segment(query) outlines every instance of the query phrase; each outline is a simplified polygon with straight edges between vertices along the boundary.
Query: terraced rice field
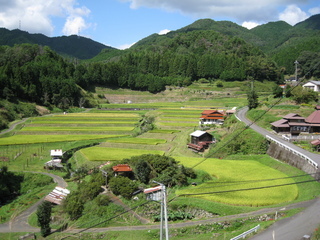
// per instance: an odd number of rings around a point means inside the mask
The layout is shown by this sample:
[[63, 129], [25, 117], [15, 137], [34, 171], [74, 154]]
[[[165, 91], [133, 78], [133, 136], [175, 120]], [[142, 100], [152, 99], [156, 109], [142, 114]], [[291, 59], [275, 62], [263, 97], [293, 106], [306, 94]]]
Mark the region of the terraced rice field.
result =
[[137, 149], [115, 148], [95, 147], [89, 147], [91, 148], [87, 148], [80, 150], [81, 154], [82, 154], [90, 161], [112, 161], [121, 160], [125, 158], [130, 158], [133, 156], [138, 156], [144, 154], [157, 154], [164, 155], [164, 151], [147, 150], [141, 149]]
[[[204, 170], [217, 179], [215, 180], [204, 183], [195, 187], [188, 187], [185, 189], [176, 191], [176, 194], [188, 197], [197, 198], [234, 205], [243, 206], [262, 206], [275, 204], [292, 201], [298, 197], [298, 188], [294, 180], [278, 170], [271, 168], [256, 161], [251, 161], [208, 159], [194, 169]], [[194, 158], [176, 157], [176, 159], [186, 166], [191, 167], [204, 160], [200, 158]]]

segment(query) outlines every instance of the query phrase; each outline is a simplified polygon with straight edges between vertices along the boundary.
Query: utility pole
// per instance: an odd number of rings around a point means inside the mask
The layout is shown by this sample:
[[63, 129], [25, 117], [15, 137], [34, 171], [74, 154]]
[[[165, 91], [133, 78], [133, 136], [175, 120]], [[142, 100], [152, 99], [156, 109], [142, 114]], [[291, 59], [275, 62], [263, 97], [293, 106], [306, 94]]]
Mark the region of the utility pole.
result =
[[169, 240], [168, 225], [167, 207], [166, 196], [166, 188], [164, 184], [154, 181], [152, 182], [159, 184], [161, 187], [161, 195], [160, 199], [162, 201], [160, 202], [161, 208], [161, 214], [160, 231], [160, 240], [164, 239], [163, 238], [163, 220], [164, 218], [165, 232], [166, 240]]
[[297, 60], [294, 62], [295, 66], [295, 80], [298, 81], [298, 73], [297, 75], [298, 71], [298, 66], [299, 62]]

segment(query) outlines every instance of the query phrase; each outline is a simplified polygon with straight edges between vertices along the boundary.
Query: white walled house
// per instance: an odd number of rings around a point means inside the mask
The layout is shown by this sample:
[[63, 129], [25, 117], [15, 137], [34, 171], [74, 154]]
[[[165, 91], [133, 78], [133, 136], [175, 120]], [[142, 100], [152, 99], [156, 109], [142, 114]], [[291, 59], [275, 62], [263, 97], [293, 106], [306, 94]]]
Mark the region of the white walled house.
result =
[[305, 88], [312, 90], [316, 92], [320, 92], [320, 81], [310, 81], [306, 83], [307, 84], [302, 85], [304, 89]]

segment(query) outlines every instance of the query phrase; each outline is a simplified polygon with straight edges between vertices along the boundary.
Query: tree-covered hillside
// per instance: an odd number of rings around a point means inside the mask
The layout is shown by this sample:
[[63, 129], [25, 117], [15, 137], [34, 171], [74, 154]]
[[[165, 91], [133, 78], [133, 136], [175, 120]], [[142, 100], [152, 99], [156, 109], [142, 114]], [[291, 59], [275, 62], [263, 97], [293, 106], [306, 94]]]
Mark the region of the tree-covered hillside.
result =
[[27, 32], [16, 29], [11, 31], [4, 28], [0, 28], [0, 45], [4, 45], [13, 46], [16, 44], [21, 44], [25, 43], [36, 44], [43, 46], [49, 46], [53, 50], [64, 56], [72, 57], [80, 59], [88, 59], [94, 57], [104, 49], [106, 48], [113, 49], [113, 48], [105, 46], [105, 45], [94, 41], [88, 38], [83, 37], [74, 35], [66, 37], [66, 36], [50, 38], [42, 34], [30, 34]]

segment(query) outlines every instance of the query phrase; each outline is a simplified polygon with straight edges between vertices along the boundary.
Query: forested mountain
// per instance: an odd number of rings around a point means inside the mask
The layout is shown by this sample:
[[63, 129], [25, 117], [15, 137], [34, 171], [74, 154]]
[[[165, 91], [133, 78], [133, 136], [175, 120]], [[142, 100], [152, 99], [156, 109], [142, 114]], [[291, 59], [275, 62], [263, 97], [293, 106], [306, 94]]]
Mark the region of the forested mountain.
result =
[[[0, 99], [6, 99], [12, 101], [19, 99], [49, 106], [57, 106], [65, 109], [71, 106], [92, 105], [86, 98], [85, 90], [90, 90], [93, 86], [98, 85], [144, 90], [155, 93], [164, 90], [166, 85], [186, 86], [202, 78], [214, 81], [218, 79], [226, 81], [244, 81], [253, 79], [257, 81], [267, 80], [282, 84], [284, 74], [294, 74], [294, 60], [299, 60], [299, 75], [310, 77], [320, 77], [320, 69], [313, 67], [319, 64], [320, 54], [320, 31], [318, 27], [319, 15], [316, 15], [293, 27], [281, 21], [258, 26], [250, 31], [231, 22], [224, 21], [218, 22], [208, 19], [199, 20], [188, 26], [164, 35], [154, 34], [143, 39], [127, 50], [112, 49], [98, 44], [93, 49], [101, 47], [100, 53], [90, 60], [80, 61], [73, 58], [65, 58], [51, 49], [68, 48], [73, 56], [83, 54], [75, 51], [88, 48], [82, 45], [91, 40], [75, 36], [56, 38], [48, 38], [43, 35], [30, 34], [17, 30], [10, 31], [0, 28], [0, 38], [4, 45], [0, 46]], [[8, 32], [12, 43], [31, 42], [43, 42], [39, 45], [24, 44], [8, 46]], [[52, 48], [42, 46], [51, 44]]]
[[93, 57], [100, 53], [102, 49], [108, 48], [113, 49], [88, 38], [83, 37], [74, 35], [66, 37], [67, 36], [55, 37], [51, 38], [46, 36], [42, 34], [31, 34], [27, 32], [16, 29], [11, 31], [4, 28], [0, 28], [0, 45], [14, 46], [14, 44], [20, 44], [24, 43], [37, 44], [43, 46], [49, 46], [53, 50], [64, 56], [74, 57], [80, 59], [88, 59]]

